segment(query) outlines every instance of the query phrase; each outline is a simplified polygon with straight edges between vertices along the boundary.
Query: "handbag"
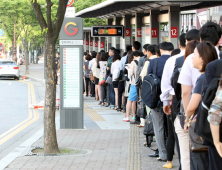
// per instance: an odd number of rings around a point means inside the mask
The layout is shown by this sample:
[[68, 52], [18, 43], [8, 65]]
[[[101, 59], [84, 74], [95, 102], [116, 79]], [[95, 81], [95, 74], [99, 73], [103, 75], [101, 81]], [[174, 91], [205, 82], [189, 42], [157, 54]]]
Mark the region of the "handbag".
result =
[[109, 75], [106, 80], [106, 83], [111, 84], [112, 84], [112, 77]]
[[188, 124], [189, 135], [190, 143], [191, 152], [204, 152], [208, 151], [208, 146], [204, 145], [203, 144], [203, 138], [195, 133], [194, 131], [196, 123], [196, 119], [190, 120], [193, 118], [191, 117]]
[[146, 111], [145, 107], [146, 107], [142, 100], [143, 99], [139, 99], [137, 103], [137, 110], [136, 115], [141, 118], [144, 118], [145, 119], [147, 114]]
[[152, 117], [150, 113], [151, 113], [151, 110], [149, 114], [147, 114], [145, 121], [144, 131], [143, 134], [149, 136], [154, 136], [154, 131]]
[[140, 75], [135, 83], [135, 85], [137, 88], [141, 88], [142, 86], [142, 79]]
[[185, 121], [186, 118], [185, 113], [183, 106], [182, 100], [181, 103], [180, 102], [177, 104], [181, 104], [180, 105], [180, 112], [177, 114], [180, 122], [181, 127], [184, 129]]
[[124, 73], [123, 75], [123, 70], [119, 70], [119, 72], [117, 74], [117, 79], [116, 77], [115, 81], [123, 81]]

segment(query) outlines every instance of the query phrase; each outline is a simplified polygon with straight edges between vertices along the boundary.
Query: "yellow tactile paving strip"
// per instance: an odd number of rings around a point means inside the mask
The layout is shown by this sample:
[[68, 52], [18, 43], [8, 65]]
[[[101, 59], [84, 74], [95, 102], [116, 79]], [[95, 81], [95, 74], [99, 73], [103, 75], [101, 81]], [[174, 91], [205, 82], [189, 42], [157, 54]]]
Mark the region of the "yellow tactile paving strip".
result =
[[96, 112], [88, 106], [89, 105], [84, 104], [84, 112], [94, 121], [106, 121], [103, 117]]

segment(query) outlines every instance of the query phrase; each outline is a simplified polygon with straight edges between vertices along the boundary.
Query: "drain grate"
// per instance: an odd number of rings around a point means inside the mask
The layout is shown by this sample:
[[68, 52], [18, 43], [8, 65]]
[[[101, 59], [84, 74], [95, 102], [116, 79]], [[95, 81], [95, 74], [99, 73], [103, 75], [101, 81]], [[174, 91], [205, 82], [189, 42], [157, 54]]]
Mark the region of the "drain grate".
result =
[[54, 156], [60, 156], [58, 157], [65, 156], [79, 156], [92, 153], [92, 151], [84, 149], [71, 148], [67, 147], [69, 148], [59, 148], [61, 150], [66, 150], [64, 149], [68, 150], [67, 149], [69, 150], [69, 153], [58, 153], [54, 154], [56, 153], [51, 154], [43, 153], [33, 153], [32, 151], [36, 149], [43, 149], [43, 147], [35, 146], [33, 146], [29, 148], [28, 149], [25, 154], [24, 156], [35, 156], [42, 157], [51, 156], [49, 157]]

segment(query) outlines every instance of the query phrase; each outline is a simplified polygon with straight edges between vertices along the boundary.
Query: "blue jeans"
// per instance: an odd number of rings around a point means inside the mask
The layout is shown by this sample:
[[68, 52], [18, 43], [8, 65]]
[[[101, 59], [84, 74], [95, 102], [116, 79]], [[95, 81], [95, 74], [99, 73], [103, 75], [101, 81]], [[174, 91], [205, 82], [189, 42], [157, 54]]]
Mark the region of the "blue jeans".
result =
[[109, 84], [110, 90], [110, 103], [111, 105], [115, 105], [115, 94], [113, 86], [113, 84]]

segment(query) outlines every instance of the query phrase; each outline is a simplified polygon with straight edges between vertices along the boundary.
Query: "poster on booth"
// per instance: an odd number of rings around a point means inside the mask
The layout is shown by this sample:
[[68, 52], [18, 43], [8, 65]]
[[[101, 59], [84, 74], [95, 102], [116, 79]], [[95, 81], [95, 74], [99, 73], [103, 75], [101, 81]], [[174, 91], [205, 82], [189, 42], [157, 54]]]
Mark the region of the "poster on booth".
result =
[[178, 27], [171, 27], [171, 38], [178, 38]]
[[104, 48], [104, 42], [100, 42], [100, 48]]

